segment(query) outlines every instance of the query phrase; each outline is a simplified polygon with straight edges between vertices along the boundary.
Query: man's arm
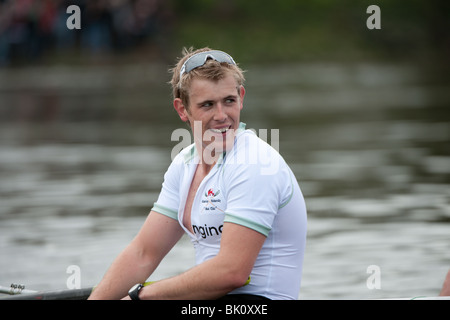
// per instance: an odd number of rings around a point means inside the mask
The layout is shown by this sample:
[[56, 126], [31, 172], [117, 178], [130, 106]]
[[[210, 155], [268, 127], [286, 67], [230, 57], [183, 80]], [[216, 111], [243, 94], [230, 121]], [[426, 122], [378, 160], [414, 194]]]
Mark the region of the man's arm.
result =
[[247, 280], [266, 237], [258, 232], [243, 226], [232, 223], [224, 223], [220, 250], [217, 256], [179, 275], [159, 281], [143, 288], [140, 292], [140, 299], [216, 299], [239, 287], [243, 286]]
[[143, 283], [153, 272], [164, 257], [182, 236], [184, 232], [177, 221], [156, 212], [152, 211], [147, 218], [141, 229], [137, 235], [132, 241], [119, 255], [112, 264], [99, 284], [88, 299], [119, 299], [124, 297], [132, 286], [137, 283]]

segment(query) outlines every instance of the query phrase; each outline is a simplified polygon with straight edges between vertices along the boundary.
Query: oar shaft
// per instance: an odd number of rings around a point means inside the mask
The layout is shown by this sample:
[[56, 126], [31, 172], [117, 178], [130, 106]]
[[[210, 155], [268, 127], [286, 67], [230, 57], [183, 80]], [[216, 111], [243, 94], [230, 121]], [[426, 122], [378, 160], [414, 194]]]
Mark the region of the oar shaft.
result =
[[11, 295], [24, 294], [35, 293], [38, 292], [34, 290], [30, 290], [22, 288], [18, 289], [17, 287], [8, 287], [0, 286], [0, 293], [5, 294]]
[[93, 288], [85, 288], [83, 289], [70, 289], [54, 291], [39, 292], [27, 293], [23, 293], [15, 295], [11, 295], [4, 297], [0, 298], [2, 300], [84, 300], [88, 298], [91, 293]]

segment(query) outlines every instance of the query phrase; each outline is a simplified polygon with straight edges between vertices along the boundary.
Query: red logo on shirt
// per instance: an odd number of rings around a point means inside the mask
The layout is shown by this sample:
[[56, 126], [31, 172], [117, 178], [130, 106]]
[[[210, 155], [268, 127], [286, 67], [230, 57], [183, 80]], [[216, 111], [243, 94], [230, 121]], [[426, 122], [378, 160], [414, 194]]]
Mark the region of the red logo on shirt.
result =
[[210, 213], [212, 213], [216, 211], [217, 210], [221, 212], [225, 212], [220, 208], [218, 206], [222, 201], [221, 199], [217, 197], [220, 193], [220, 190], [217, 190], [215, 193], [213, 188], [211, 188], [204, 194], [205, 198], [201, 200], [203, 207], [202, 212], [204, 210]]
[[206, 194], [205, 192], [205, 197], [211, 197], [213, 198], [217, 196], [218, 194], [219, 196], [220, 190], [218, 190], [215, 194], [212, 188], [211, 189], [210, 188]]

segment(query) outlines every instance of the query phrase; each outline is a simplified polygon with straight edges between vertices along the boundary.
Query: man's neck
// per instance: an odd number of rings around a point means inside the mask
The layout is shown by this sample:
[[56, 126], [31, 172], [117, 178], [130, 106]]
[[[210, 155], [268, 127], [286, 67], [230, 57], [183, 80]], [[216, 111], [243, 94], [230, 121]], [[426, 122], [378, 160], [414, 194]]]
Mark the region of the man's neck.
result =
[[197, 148], [198, 152], [200, 150], [201, 154], [199, 154], [199, 159], [202, 159], [201, 160], [198, 165], [202, 168], [202, 170], [205, 174], [205, 175], [209, 173], [213, 167], [214, 167], [221, 155], [221, 153], [217, 152], [209, 152], [209, 150], [205, 150], [207, 151], [205, 152], [204, 148]]
[[210, 171], [215, 165], [221, 157], [223, 153], [224, 152], [218, 151], [214, 149], [209, 149], [208, 146], [204, 146], [201, 142], [197, 141], [195, 141], [195, 148], [199, 160], [198, 165], [201, 166], [203, 172], [209, 173]]

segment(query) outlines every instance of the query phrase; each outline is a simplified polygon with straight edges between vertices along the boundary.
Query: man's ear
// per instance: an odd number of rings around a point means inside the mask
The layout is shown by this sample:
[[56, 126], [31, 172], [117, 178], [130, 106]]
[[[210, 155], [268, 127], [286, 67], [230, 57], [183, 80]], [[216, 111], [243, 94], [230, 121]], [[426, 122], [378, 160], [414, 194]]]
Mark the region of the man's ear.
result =
[[239, 89], [240, 101], [240, 107], [241, 111], [243, 107], [243, 103], [245, 94], [245, 90], [244, 86], [241, 85]]
[[180, 118], [183, 122], [188, 122], [188, 115], [187, 117], [188, 112], [181, 99], [180, 98], [176, 98], [173, 102], [173, 105], [178, 114]]

